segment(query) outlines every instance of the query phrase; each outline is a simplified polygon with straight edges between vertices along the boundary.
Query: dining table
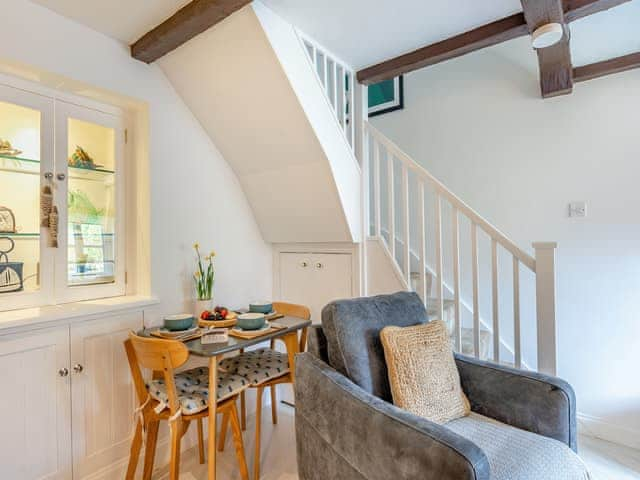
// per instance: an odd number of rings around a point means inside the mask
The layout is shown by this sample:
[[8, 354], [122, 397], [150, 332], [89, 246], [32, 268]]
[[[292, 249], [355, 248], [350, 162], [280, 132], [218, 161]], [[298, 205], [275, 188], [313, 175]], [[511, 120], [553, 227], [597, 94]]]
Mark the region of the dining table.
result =
[[[202, 337], [183, 342], [191, 355], [208, 358], [209, 374], [209, 386], [215, 386], [218, 382], [218, 363], [226, 355], [241, 351], [260, 344], [266, 341], [279, 340], [284, 342], [287, 353], [292, 384], [295, 382], [295, 355], [300, 353], [298, 334], [305, 334], [307, 328], [311, 325], [311, 321], [296, 317], [285, 316], [272, 321], [279, 328], [273, 328], [263, 335], [253, 338], [240, 338], [229, 335], [228, 341], [221, 343], [202, 344]], [[209, 418], [207, 451], [208, 465], [208, 480], [215, 480], [216, 476], [217, 414], [217, 395], [209, 394], [208, 401]], [[143, 329], [139, 334], [143, 336], [150, 336], [154, 329]], [[244, 478], [247, 472], [241, 472]]]

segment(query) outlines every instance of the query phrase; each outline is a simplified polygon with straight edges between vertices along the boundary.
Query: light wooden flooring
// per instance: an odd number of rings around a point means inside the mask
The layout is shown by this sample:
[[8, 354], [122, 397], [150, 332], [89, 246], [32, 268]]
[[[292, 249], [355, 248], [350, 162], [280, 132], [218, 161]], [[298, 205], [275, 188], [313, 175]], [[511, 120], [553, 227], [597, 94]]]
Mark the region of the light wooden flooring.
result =
[[[270, 415], [265, 415], [263, 424], [261, 480], [298, 480], [295, 453], [293, 410], [289, 407], [279, 404], [279, 425], [273, 426], [270, 421]], [[594, 438], [581, 436], [579, 440], [580, 455], [589, 467], [595, 480], [640, 480], [640, 451], [632, 449]], [[198, 465], [196, 451], [192, 449], [184, 454], [181, 466], [181, 480], [206, 480], [206, 465]], [[218, 480], [236, 480], [240, 478], [237, 471], [233, 447], [228, 437], [225, 452], [219, 453]], [[251, 459], [253, 458], [253, 419], [249, 418], [245, 435], [245, 445], [250, 471], [252, 471]], [[157, 472], [153, 479], [163, 480], [167, 478], [166, 468]]]

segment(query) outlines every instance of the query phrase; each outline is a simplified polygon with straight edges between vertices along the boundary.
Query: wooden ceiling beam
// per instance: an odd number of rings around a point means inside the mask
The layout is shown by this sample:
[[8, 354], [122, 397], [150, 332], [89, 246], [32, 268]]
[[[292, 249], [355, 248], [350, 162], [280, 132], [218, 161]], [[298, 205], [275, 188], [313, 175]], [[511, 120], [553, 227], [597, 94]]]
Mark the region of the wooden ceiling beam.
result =
[[193, 0], [162, 23], [147, 33], [131, 45], [131, 56], [146, 63], [151, 63], [159, 58], [172, 51], [189, 40], [218, 23], [251, 2], [251, 0]]
[[[523, 13], [518, 13], [444, 40], [360, 70], [357, 74], [358, 82], [367, 85], [386, 80], [475, 51], [529, 34], [529, 29]], [[565, 22], [569, 23], [589, 15], [617, 6], [631, 0], [563, 0], [562, 7]]]
[[521, 0], [525, 17], [530, 33], [541, 26], [551, 23], [557, 23], [563, 26], [564, 34], [561, 40], [554, 45], [536, 50], [539, 64], [541, 95], [545, 98], [571, 93], [573, 86], [573, 70], [569, 42], [569, 31], [564, 18], [563, 4], [561, 0]]
[[640, 52], [634, 53], [599, 62], [594, 63], [574, 68], [573, 73], [575, 83], [589, 80], [607, 75], [618, 73], [636, 68], [640, 68]]

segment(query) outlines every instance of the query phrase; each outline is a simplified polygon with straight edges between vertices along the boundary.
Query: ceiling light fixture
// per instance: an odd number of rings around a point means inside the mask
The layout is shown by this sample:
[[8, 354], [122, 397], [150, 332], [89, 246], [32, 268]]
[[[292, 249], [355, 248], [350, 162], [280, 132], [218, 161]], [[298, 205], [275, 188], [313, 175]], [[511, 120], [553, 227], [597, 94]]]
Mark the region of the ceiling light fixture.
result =
[[534, 49], [542, 49], [553, 45], [559, 42], [562, 38], [564, 34], [564, 30], [562, 25], [558, 23], [550, 23], [538, 27], [532, 34], [532, 45]]

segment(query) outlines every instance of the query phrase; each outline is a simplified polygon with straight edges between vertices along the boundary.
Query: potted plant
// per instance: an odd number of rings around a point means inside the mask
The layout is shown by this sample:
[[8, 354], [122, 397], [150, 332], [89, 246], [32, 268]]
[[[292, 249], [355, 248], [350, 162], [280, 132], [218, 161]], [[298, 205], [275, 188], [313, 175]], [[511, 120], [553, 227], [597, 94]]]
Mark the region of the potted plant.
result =
[[194, 276], [197, 297], [194, 314], [198, 319], [203, 311], [212, 309], [212, 292], [215, 276], [215, 271], [214, 262], [215, 252], [213, 251], [202, 259], [198, 243], [194, 243], [194, 247], [197, 257], [197, 269]]

